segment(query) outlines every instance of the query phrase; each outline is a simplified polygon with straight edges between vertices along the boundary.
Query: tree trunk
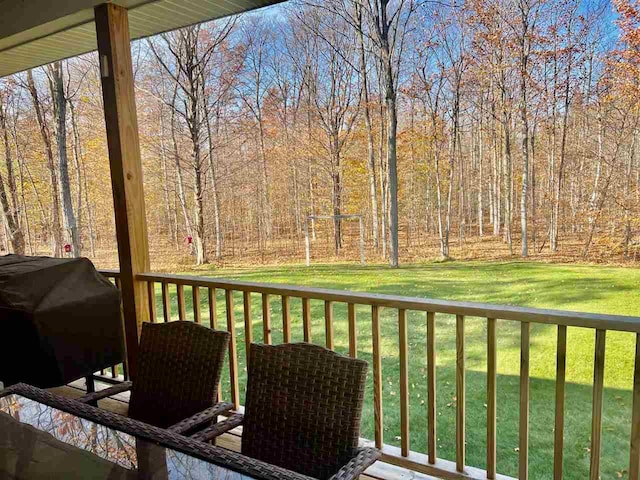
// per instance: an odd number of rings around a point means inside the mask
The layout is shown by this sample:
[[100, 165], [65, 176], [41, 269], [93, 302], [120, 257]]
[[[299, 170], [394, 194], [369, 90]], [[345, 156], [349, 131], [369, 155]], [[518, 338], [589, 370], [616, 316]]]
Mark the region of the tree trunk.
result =
[[81, 253], [80, 239], [75, 216], [71, 194], [70, 178], [68, 168], [66, 118], [67, 110], [67, 100], [64, 88], [64, 82], [61, 62], [56, 62], [54, 65], [49, 67], [51, 93], [54, 100], [54, 113], [56, 129], [56, 139], [58, 154], [58, 166], [60, 177], [60, 190], [63, 210], [64, 224], [68, 235], [71, 241], [73, 256], [79, 257]]
[[10, 190], [10, 194], [13, 201], [8, 197], [5, 188], [5, 179], [0, 171], [0, 205], [3, 211], [7, 234], [13, 252], [20, 255], [24, 255], [25, 251], [25, 243], [24, 234], [20, 226], [19, 211], [15, 178], [13, 168], [13, 158], [9, 141], [8, 129], [2, 100], [0, 97], [0, 127], [2, 134], [5, 152], [6, 180]]
[[58, 177], [54, 159], [50, 132], [47, 123], [39, 97], [38, 91], [34, 81], [32, 71], [28, 69], [27, 74], [28, 88], [33, 102], [40, 133], [44, 144], [50, 178], [52, 205], [51, 209], [52, 215], [50, 227], [46, 229], [51, 232], [51, 254], [54, 256], [61, 256], [63, 243], [61, 222], [60, 217], [60, 200]]

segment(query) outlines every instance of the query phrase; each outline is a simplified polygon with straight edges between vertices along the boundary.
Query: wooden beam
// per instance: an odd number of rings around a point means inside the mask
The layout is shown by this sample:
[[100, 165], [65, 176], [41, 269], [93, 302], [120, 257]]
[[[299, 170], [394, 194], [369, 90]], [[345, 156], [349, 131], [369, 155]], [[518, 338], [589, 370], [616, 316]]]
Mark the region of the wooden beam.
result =
[[115, 219], [122, 287], [122, 299], [129, 375], [134, 379], [140, 328], [143, 321], [149, 321], [148, 295], [145, 283], [137, 280], [136, 275], [149, 271], [150, 267], [143, 184], [142, 166], [140, 150], [127, 10], [114, 4], [100, 4], [94, 9], [104, 105], [104, 111], [114, 204]]

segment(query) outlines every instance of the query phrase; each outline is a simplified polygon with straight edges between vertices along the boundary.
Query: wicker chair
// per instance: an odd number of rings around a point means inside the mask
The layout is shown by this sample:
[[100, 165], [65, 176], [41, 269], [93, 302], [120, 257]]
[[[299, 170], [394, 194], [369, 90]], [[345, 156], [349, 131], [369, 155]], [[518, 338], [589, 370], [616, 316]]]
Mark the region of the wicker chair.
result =
[[131, 389], [128, 417], [162, 428], [166, 428], [177, 433], [187, 433], [201, 426], [206, 426], [219, 415], [232, 409], [233, 405], [229, 403], [220, 403], [213, 405], [230, 336], [228, 332], [213, 330], [185, 320], [159, 324], [144, 323], [142, 328], [135, 382], [127, 382], [81, 397], [81, 402], [90, 403]]
[[243, 424], [242, 454], [322, 480], [354, 479], [379, 458], [380, 452], [374, 448], [358, 448], [359, 432], [367, 368], [367, 362], [342, 356], [322, 347], [305, 343], [274, 346], [251, 344], [244, 417], [236, 413], [224, 421], [196, 433], [192, 438], [207, 441], [236, 426]]

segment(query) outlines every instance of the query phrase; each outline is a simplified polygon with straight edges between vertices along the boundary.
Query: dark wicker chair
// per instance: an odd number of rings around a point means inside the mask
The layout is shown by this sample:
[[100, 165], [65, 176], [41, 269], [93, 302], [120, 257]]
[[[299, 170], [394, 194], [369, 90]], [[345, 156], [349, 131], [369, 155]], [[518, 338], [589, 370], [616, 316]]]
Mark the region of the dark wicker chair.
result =
[[354, 479], [379, 458], [380, 452], [374, 448], [358, 448], [360, 424], [367, 368], [367, 362], [342, 356], [322, 347], [305, 343], [274, 346], [252, 344], [250, 350], [245, 415], [234, 414], [226, 420], [196, 433], [192, 438], [207, 441], [236, 426], [243, 424], [242, 454], [319, 479]]
[[220, 403], [213, 405], [230, 336], [228, 332], [213, 330], [184, 320], [157, 324], [144, 323], [142, 328], [135, 382], [127, 382], [81, 397], [81, 402], [90, 403], [131, 389], [128, 417], [162, 428], [167, 428], [178, 433], [187, 433], [200, 426], [206, 426], [219, 415], [232, 409], [233, 405], [229, 403]]

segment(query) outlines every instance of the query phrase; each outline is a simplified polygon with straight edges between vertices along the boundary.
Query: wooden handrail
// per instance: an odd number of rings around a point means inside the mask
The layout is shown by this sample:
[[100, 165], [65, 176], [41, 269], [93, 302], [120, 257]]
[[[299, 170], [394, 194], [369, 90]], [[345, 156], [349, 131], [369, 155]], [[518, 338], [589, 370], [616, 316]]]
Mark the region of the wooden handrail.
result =
[[137, 275], [137, 280], [149, 282], [165, 282], [178, 285], [209, 287], [292, 297], [317, 299], [326, 301], [357, 304], [408, 310], [440, 313], [526, 322], [580, 327], [640, 333], [640, 317], [633, 316], [613, 315], [502, 305], [400, 296], [309, 287], [253, 282], [249, 282], [193, 276], [151, 273]]
[[[606, 352], [605, 337], [607, 330], [636, 333], [637, 343], [640, 338], [640, 317], [589, 313], [399, 296], [308, 287], [229, 280], [225, 279], [155, 273], [138, 274], [135, 280], [147, 283], [151, 306], [156, 304], [155, 284], [160, 283], [164, 321], [171, 321], [171, 290], [175, 284], [179, 319], [186, 320], [185, 287], [191, 288], [194, 308], [194, 321], [200, 322], [200, 288], [207, 288], [210, 325], [216, 329], [216, 288], [224, 291], [227, 330], [231, 333], [229, 352], [230, 395], [236, 407], [240, 406], [239, 378], [234, 309], [234, 292], [242, 292], [243, 304], [245, 355], [249, 350], [253, 337], [252, 294], [261, 294], [263, 343], [271, 343], [271, 296], [281, 297], [283, 342], [290, 342], [292, 335], [290, 302], [301, 298], [303, 335], [306, 342], [311, 340], [311, 301], [324, 302], [324, 324], [325, 342], [328, 348], [334, 349], [334, 303], [346, 304], [350, 356], [358, 357], [357, 308], [362, 305], [371, 307], [371, 332], [373, 387], [374, 444], [383, 451], [383, 460], [412, 470], [451, 479], [512, 479], [497, 473], [496, 445], [497, 363], [497, 320], [520, 321], [519, 474], [520, 479], [528, 479], [529, 447], [529, 419], [530, 339], [532, 323], [556, 325], [558, 330], [556, 370], [555, 424], [553, 461], [554, 479], [561, 480], [564, 442], [565, 386], [568, 326], [596, 329], [593, 393], [590, 480], [600, 478], [600, 464], [605, 356]], [[466, 465], [465, 346], [465, 321], [467, 317], [481, 317], [487, 320], [487, 444], [486, 471]], [[455, 461], [447, 461], [437, 457], [436, 372], [436, 314], [453, 314], [456, 318], [455, 350], [456, 392]], [[426, 312], [427, 407], [428, 422], [426, 455], [411, 450], [410, 432], [408, 311]], [[381, 308], [397, 310], [400, 379], [400, 449], [384, 444], [381, 333]], [[636, 348], [629, 471], [635, 480], [640, 474], [640, 348], [639, 343]], [[104, 275], [119, 283], [119, 276], [117, 271], [102, 271]]]

